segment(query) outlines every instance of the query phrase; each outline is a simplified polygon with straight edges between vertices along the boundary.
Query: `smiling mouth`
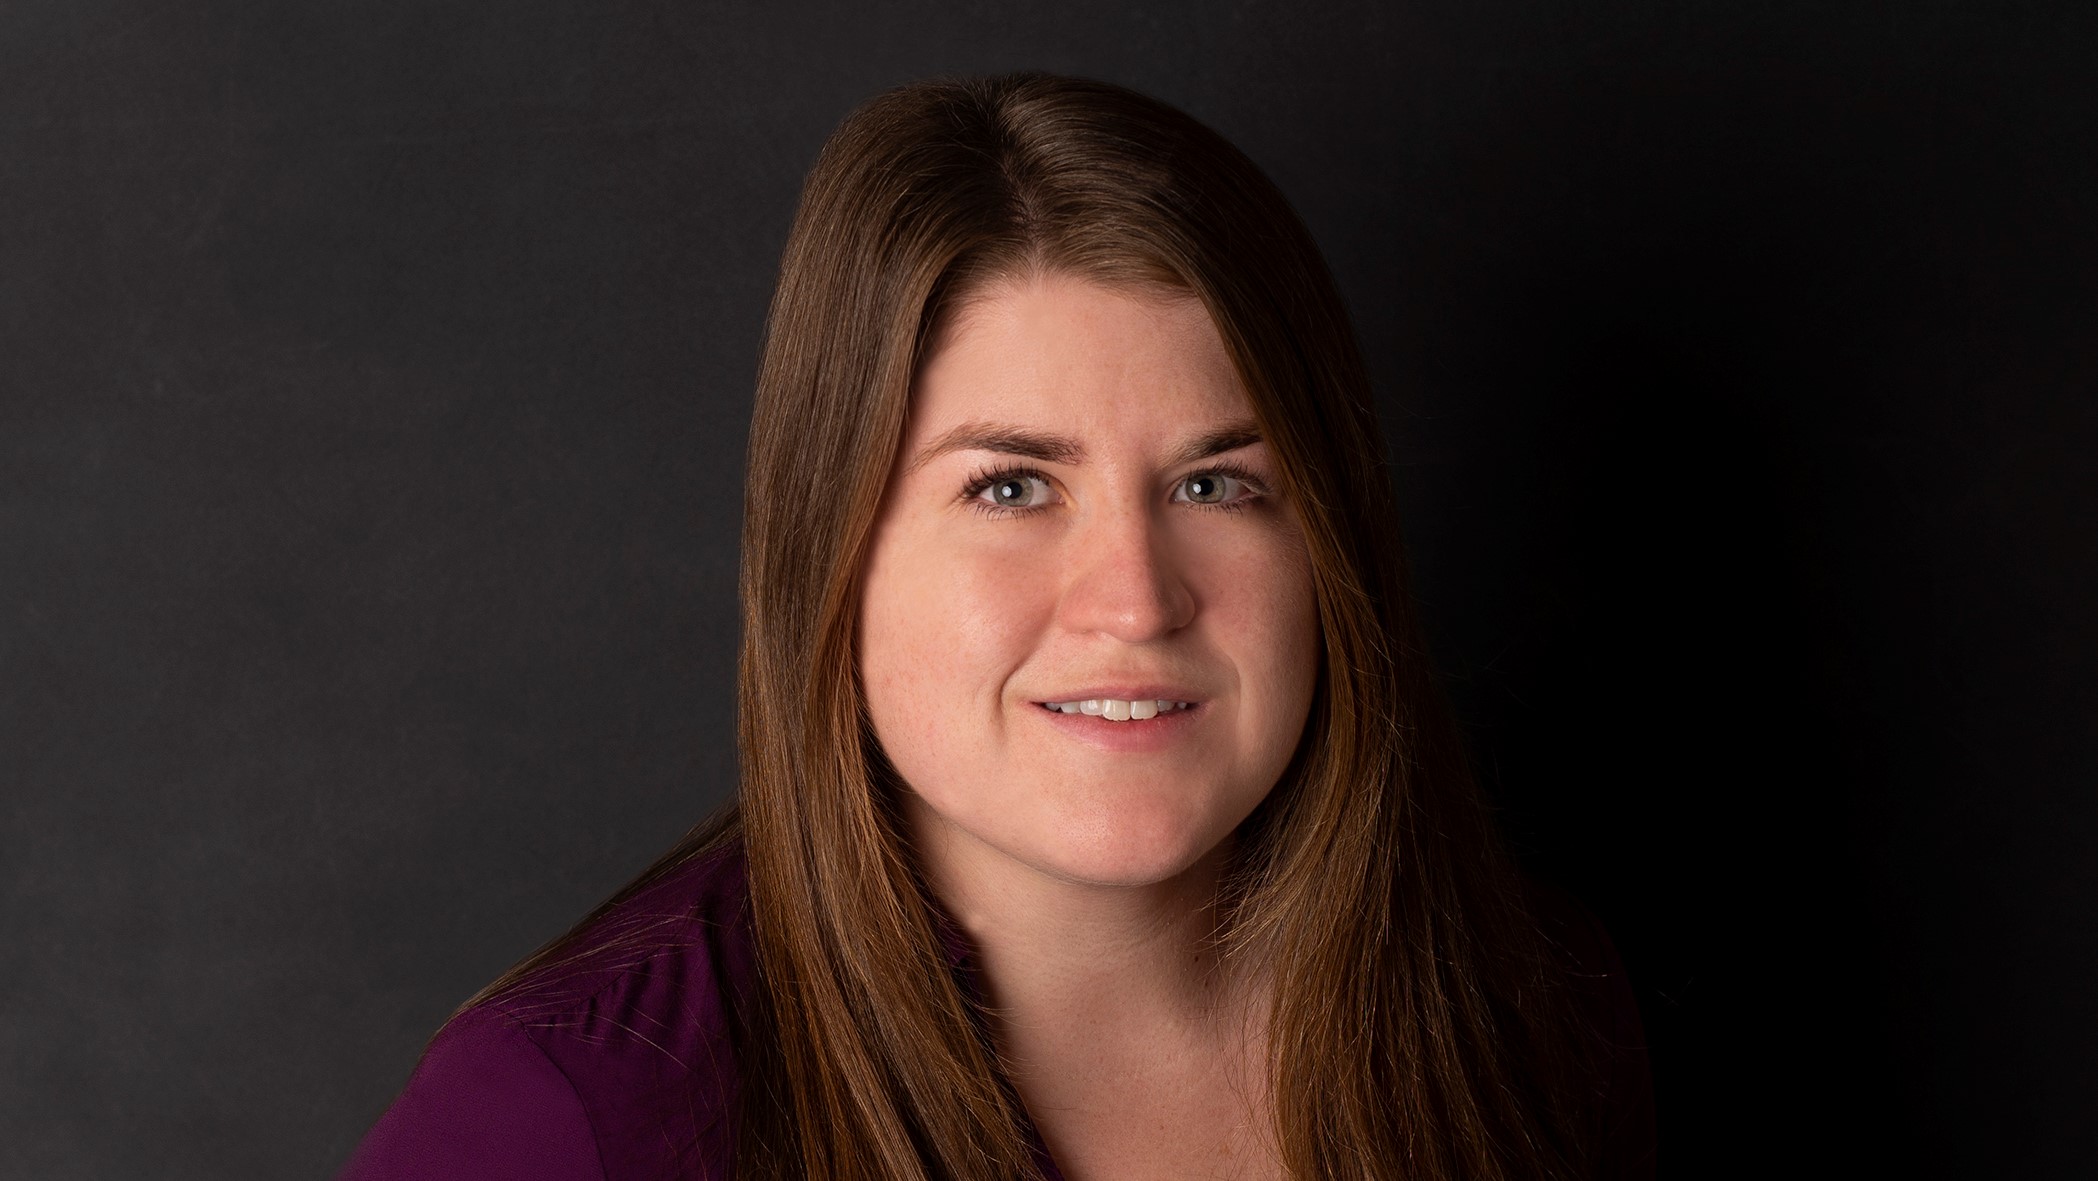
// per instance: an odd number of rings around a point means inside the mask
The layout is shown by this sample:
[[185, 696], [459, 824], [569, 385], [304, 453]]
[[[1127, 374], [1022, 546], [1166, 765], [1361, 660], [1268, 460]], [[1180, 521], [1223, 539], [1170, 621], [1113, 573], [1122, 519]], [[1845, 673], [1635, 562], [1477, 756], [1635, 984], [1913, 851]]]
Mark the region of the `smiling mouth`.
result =
[[1160, 715], [1193, 708], [1195, 703], [1162, 699], [1121, 700], [1097, 698], [1062, 702], [1042, 702], [1036, 704], [1053, 712], [1099, 717], [1112, 722], [1121, 722], [1151, 719]]

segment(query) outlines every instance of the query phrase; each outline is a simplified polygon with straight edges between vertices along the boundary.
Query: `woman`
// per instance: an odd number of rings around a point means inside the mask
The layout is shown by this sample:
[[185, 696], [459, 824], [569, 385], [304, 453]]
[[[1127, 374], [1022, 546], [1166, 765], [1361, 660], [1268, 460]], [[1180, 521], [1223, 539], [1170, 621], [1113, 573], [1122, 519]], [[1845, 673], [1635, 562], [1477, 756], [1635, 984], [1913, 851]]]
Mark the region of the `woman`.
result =
[[1523, 887], [1500, 852], [1420, 653], [1367, 378], [1332, 281], [1287, 202], [1238, 151], [1178, 111], [1105, 84], [1033, 75], [907, 87], [872, 100], [835, 133], [808, 179], [774, 299], [752, 428], [744, 545], [740, 800], [573, 931], [492, 985], [449, 1022], [347, 1176], [956, 1178], [1615, 1177], [1650, 1172], [1644, 1063], [1620, 969], [1590, 920]]

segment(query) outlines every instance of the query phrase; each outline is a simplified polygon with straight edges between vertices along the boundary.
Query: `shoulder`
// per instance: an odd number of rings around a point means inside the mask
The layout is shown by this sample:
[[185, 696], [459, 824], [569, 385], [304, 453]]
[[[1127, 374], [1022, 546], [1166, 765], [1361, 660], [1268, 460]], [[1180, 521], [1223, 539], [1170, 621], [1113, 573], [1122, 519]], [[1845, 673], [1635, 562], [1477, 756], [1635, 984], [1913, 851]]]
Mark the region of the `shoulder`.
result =
[[338, 1181], [406, 1181], [410, 1179], [521, 1178], [530, 1181], [598, 1181], [606, 1176], [589, 1120], [572, 1083], [530, 1039], [491, 1010], [479, 1006], [450, 1021], [429, 1046], [405, 1089], [362, 1141]]
[[458, 1014], [433, 1039], [404, 1091], [368, 1135], [342, 1176], [342, 1181], [449, 1178], [605, 1179], [718, 1176], [726, 1164], [739, 1077], [734, 1050], [734, 1024], [756, 977], [741, 849], [733, 847], [689, 861], [595, 917], [562, 952], [506, 989]]

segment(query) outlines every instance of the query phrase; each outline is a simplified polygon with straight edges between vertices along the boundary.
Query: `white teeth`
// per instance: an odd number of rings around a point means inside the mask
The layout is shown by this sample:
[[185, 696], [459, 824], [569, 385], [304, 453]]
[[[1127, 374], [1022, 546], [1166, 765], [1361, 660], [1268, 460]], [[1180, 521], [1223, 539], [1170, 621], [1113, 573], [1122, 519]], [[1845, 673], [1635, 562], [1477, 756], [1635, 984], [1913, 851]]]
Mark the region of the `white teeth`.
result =
[[1161, 699], [1151, 700], [1086, 699], [1081, 701], [1053, 702], [1042, 703], [1047, 708], [1062, 713], [1101, 717], [1109, 721], [1146, 720], [1168, 712], [1189, 708], [1189, 703]]

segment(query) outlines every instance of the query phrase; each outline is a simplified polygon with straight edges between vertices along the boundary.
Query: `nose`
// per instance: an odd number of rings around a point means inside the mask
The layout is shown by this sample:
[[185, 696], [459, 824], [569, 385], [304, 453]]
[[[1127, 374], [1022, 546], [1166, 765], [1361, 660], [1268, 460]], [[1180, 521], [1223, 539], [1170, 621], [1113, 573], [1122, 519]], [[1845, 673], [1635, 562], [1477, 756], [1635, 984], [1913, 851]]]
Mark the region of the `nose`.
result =
[[1069, 631], [1110, 635], [1130, 644], [1158, 639], [1186, 626], [1194, 617], [1196, 601], [1181, 561], [1172, 553], [1172, 539], [1144, 507], [1130, 505], [1093, 519], [1066, 537], [1065, 583], [1059, 605], [1060, 620]]

